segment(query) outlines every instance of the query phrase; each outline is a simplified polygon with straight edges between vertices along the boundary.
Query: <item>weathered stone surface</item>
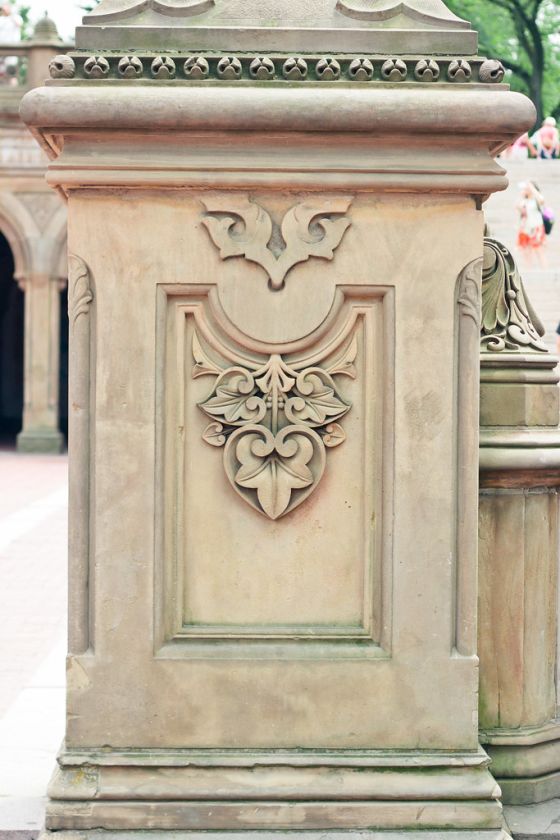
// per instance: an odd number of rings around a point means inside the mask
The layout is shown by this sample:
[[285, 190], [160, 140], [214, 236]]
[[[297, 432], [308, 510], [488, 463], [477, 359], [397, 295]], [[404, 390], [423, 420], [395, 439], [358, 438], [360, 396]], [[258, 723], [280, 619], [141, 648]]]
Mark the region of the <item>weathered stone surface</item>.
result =
[[[96, 53], [75, 67], [96, 81], [58, 81], [27, 98], [21, 113], [52, 154], [48, 180], [68, 196], [75, 300], [73, 395], [77, 398], [71, 438], [74, 531], [71, 552], [72, 644], [68, 665], [68, 726], [48, 809], [47, 828], [52, 833], [189, 832], [341, 831], [435, 838], [447, 831], [471, 840], [505, 837], [498, 789], [478, 744], [476, 630], [477, 485], [482, 198], [506, 183], [492, 155], [533, 120], [533, 106], [500, 86], [470, 85], [472, 32], [440, 3], [398, 5], [411, 28], [399, 33], [393, 4], [341, 0], [338, 12], [332, 4], [286, 5], [283, 25], [262, 35], [286, 44], [286, 24], [308, 17], [294, 33], [309, 45], [328, 36], [331, 17], [340, 21], [337, 54], [355, 34], [416, 45], [461, 43], [463, 56], [446, 62], [447, 88], [434, 87], [435, 63], [420, 66], [414, 88], [389, 86], [413, 70], [396, 54], [384, 56], [386, 81], [359, 88], [346, 75], [357, 56], [286, 54], [280, 85], [268, 84], [280, 68], [266, 54], [246, 60], [228, 49], [215, 63], [162, 53], [138, 57], [154, 78], [148, 87], [127, 75], [123, 56]], [[117, 29], [123, 38], [166, 37], [159, 10], [104, 6], [98, 14], [115, 13], [98, 45], [107, 47]], [[175, 37], [227, 39], [234, 7], [189, 4]], [[246, 39], [268, 10], [245, 5]], [[196, 70], [200, 87], [177, 77]], [[79, 38], [99, 36], [88, 22]]]
[[84, 20], [85, 25], [77, 29], [77, 45], [86, 48], [156, 48], [160, 46], [169, 49], [185, 47], [225, 51], [253, 50], [256, 43], [261, 50], [282, 50], [321, 49], [340, 53], [361, 51], [376, 52], [389, 49], [396, 54], [420, 52], [443, 54], [448, 51], [469, 55], [477, 53], [477, 36], [468, 23], [451, 13], [442, 0], [318, 0], [306, 3], [290, 0], [279, 3], [268, 0], [183, 0], [171, 3], [159, 0], [147, 4], [138, 0], [103, 0]]

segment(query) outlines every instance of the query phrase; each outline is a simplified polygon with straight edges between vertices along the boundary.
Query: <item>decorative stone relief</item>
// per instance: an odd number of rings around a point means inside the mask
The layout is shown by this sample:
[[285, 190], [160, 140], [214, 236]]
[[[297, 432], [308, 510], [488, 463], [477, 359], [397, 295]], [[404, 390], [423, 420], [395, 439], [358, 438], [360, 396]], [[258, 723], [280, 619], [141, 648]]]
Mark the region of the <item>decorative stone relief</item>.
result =
[[463, 271], [460, 276], [459, 284], [458, 301], [462, 313], [473, 320], [477, 328], [480, 328], [481, 320], [481, 288], [480, 284], [481, 276], [482, 261], [478, 259], [469, 264]]
[[[299, 506], [317, 487], [325, 471], [327, 450], [345, 442], [345, 433], [339, 422], [352, 407], [340, 394], [334, 378], [339, 376], [356, 377], [357, 334], [355, 330], [337, 356], [330, 346], [322, 359], [314, 356], [313, 361], [286, 362], [282, 355], [274, 354], [260, 362], [247, 361], [245, 365], [217, 364], [206, 351], [196, 333], [193, 339], [194, 377], [213, 376], [217, 379], [210, 395], [198, 406], [211, 421], [204, 430], [203, 439], [210, 445], [224, 448], [224, 467], [226, 475], [234, 490], [255, 510], [273, 520], [279, 519]], [[328, 355], [330, 361], [322, 365]]]
[[505, 74], [505, 69], [502, 63], [497, 60], [489, 59], [484, 62], [480, 68], [479, 73], [479, 78], [482, 83], [500, 83], [503, 81]]
[[353, 199], [349, 196], [310, 198], [287, 211], [278, 231], [267, 211], [247, 196], [231, 195], [206, 197], [203, 202], [208, 214], [202, 220], [219, 251], [222, 259], [241, 256], [259, 265], [268, 273], [270, 289], [279, 290], [284, 287], [286, 275], [297, 264], [314, 257], [331, 260], [351, 222], [347, 217], [333, 219], [332, 216], [340, 216], [348, 210]]
[[74, 77], [75, 73], [75, 64], [73, 59], [67, 55], [59, 55], [50, 61], [49, 66], [49, 71], [52, 78], [70, 79]]
[[93, 9], [90, 14], [92, 20], [102, 22], [129, 18], [136, 13], [150, 9], [163, 14], [181, 17], [188, 17], [201, 14], [210, 10], [215, 5], [214, 0], [173, 0], [173, 4], [162, 0], [130, 0], [130, 2], [115, 2], [115, 0], [102, 0], [98, 7]]
[[496, 240], [486, 237], [485, 241], [482, 289], [482, 312], [481, 345], [482, 350], [496, 352], [505, 351], [535, 350], [547, 353], [547, 347], [542, 340], [545, 330], [538, 316], [527, 298], [521, 277], [511, 252], [502, 244]]
[[388, 20], [400, 14], [413, 19], [427, 22], [433, 24], [443, 24], [447, 26], [460, 25], [465, 26], [464, 22], [450, 11], [442, 0], [338, 0], [336, 9], [344, 15], [364, 20], [377, 21]]
[[149, 78], [178, 82], [197, 81], [250, 84], [254, 81], [281, 83], [301, 82], [310, 85], [329, 83], [343, 86], [349, 83], [364, 82], [375, 85], [404, 81], [417, 87], [437, 81], [441, 84], [471, 84], [498, 85], [504, 80], [505, 70], [499, 61], [477, 57], [467, 61], [461, 57], [445, 56], [419, 56], [399, 57], [382, 55], [375, 57], [312, 54], [287, 56], [277, 53], [256, 56], [252, 54], [242, 53], [233, 55], [186, 53], [174, 51], [172, 55], [145, 52], [134, 57], [126, 54], [89, 55], [79, 51], [69, 56], [57, 56], [49, 65], [51, 78], [64, 81], [68, 84], [108, 79], [125, 83], [130, 79]]
[[87, 315], [89, 312], [89, 307], [93, 299], [93, 293], [90, 282], [90, 275], [89, 270], [85, 262], [80, 257], [73, 255], [69, 255], [68, 299], [68, 312], [71, 325], [78, 319], [80, 315]]

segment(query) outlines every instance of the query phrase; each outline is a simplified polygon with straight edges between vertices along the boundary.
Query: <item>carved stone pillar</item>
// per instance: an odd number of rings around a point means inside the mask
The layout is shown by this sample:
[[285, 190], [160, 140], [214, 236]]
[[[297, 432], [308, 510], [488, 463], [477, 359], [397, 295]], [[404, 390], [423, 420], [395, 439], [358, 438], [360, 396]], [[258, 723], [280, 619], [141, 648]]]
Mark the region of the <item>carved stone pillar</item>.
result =
[[150, 9], [103, 0], [79, 31], [77, 52], [52, 64], [53, 83], [25, 97], [22, 117], [53, 152], [47, 180], [68, 195], [71, 262], [71, 643], [66, 740], [50, 790], [46, 829], [67, 839], [123, 831], [253, 833], [362, 831], [370, 836], [441, 838], [503, 838], [500, 794], [477, 738], [478, 668], [476, 645], [479, 360], [478, 349], [483, 197], [506, 184], [493, 155], [535, 119], [529, 100], [508, 91], [500, 64], [475, 57], [476, 34], [437, 0], [430, 3], [348, 0], [279, 4], [265, 15], [260, 0], [187, 0]]
[[504, 801], [511, 804], [527, 804], [560, 795], [560, 724], [556, 719], [557, 594], [558, 538], [558, 488], [560, 484], [560, 443], [557, 359], [549, 354], [541, 337], [544, 331], [527, 298], [511, 253], [496, 240], [486, 239], [483, 284], [483, 306], [481, 372], [480, 573], [479, 588], [480, 722], [481, 738], [493, 760], [492, 769], [503, 790]]
[[19, 281], [25, 295], [24, 346], [24, 399], [23, 428], [17, 439], [17, 449], [22, 452], [56, 453], [62, 451], [63, 437], [58, 428], [59, 412], [59, 364], [60, 342], [60, 279], [46, 274], [35, 274]]

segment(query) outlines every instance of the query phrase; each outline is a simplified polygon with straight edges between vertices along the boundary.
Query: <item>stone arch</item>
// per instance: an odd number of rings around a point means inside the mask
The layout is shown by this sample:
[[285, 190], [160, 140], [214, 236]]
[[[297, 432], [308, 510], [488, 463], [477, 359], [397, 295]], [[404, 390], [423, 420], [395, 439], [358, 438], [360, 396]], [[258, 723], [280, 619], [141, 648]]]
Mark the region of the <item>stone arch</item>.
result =
[[0, 232], [4, 235], [10, 246], [14, 260], [14, 276], [16, 280], [22, 281], [29, 275], [32, 269], [32, 256], [29, 237], [34, 231], [26, 230], [27, 221], [19, 203], [10, 195], [0, 191]]
[[45, 234], [50, 244], [49, 254], [47, 256], [49, 263], [51, 276], [56, 276], [62, 281], [67, 281], [68, 269], [67, 240], [67, 215], [66, 206], [62, 204], [54, 214], [47, 227]]

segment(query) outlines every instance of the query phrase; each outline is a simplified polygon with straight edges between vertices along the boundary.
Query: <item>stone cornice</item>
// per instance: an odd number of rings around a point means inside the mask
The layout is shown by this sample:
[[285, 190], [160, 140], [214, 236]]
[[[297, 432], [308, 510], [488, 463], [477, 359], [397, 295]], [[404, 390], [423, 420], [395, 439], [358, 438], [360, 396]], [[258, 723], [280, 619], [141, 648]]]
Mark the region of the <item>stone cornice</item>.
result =
[[[527, 98], [499, 87], [443, 89], [420, 85], [413, 89], [401, 87], [271, 86], [204, 85], [179, 86], [94, 85], [54, 86], [33, 90], [22, 102], [21, 116], [52, 158], [47, 181], [65, 191], [85, 187], [188, 187], [245, 189], [282, 184], [290, 188], [356, 191], [444, 192], [483, 197], [508, 185], [505, 173], [492, 157], [533, 123], [535, 110]], [[95, 143], [95, 157], [91, 155], [91, 143]]]
[[109, 87], [98, 85], [85, 88], [68, 86], [35, 89], [26, 95], [21, 106], [21, 118], [32, 128], [49, 128], [56, 131], [75, 130], [183, 131], [202, 130], [212, 131], [295, 132], [337, 132], [348, 133], [375, 132], [379, 135], [425, 135], [448, 136], [459, 135], [493, 137], [498, 148], [534, 124], [535, 106], [523, 95], [493, 88], [444, 90], [417, 86], [414, 90], [402, 87], [382, 87], [366, 89], [326, 87], [301, 88], [287, 87], [195, 86], [186, 88], [121, 86]]

